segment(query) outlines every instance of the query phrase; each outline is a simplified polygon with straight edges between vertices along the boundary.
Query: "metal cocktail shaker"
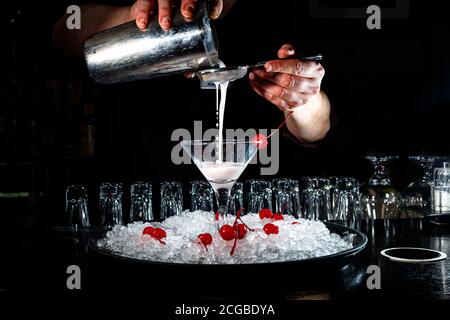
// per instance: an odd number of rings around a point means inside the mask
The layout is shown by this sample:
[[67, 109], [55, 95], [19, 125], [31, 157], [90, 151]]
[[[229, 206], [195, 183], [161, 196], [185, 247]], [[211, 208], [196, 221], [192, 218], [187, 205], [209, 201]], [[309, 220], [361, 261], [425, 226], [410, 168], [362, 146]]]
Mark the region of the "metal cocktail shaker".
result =
[[209, 17], [209, 0], [200, 0], [194, 20], [187, 23], [179, 11], [174, 17], [173, 26], [170, 30], [164, 31], [159, 25], [156, 17], [152, 17], [146, 30], [142, 31], [137, 27], [135, 20], [94, 35], [86, 40], [84, 46], [85, 58], [90, 75], [95, 82], [101, 84], [119, 83], [152, 78], [218, 66], [219, 62], [214, 26]]

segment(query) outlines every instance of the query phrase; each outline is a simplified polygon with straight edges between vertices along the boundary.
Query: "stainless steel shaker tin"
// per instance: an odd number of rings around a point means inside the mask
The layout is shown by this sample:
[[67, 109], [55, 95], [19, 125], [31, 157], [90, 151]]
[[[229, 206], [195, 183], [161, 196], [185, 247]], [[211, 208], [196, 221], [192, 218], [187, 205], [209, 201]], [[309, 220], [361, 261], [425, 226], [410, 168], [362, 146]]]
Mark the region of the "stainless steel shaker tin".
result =
[[152, 17], [146, 30], [142, 31], [137, 27], [135, 21], [123, 24], [94, 35], [86, 40], [84, 46], [85, 58], [90, 75], [97, 84], [112, 84], [152, 78], [218, 66], [219, 62], [216, 37], [214, 27], [208, 15], [208, 0], [200, 2], [195, 18], [187, 23], [179, 11], [175, 16], [171, 30], [165, 31], [160, 27], [156, 17]]

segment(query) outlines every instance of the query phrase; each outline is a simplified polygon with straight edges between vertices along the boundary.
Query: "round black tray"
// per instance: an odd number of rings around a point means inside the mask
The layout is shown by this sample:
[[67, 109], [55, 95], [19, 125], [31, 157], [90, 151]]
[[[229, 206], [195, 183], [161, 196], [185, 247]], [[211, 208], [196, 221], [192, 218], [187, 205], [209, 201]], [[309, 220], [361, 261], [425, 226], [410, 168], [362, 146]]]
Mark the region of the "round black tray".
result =
[[261, 293], [265, 289], [272, 291], [282, 288], [287, 290], [302, 285], [332, 280], [339, 280], [342, 272], [354, 269], [358, 261], [356, 257], [367, 246], [367, 237], [359, 231], [338, 224], [325, 223], [328, 229], [333, 233], [343, 236], [349, 233], [354, 234], [353, 248], [331, 255], [301, 260], [280, 262], [245, 264], [190, 264], [155, 262], [124, 257], [97, 247], [97, 241], [106, 235], [102, 232], [89, 238], [89, 246], [94, 267], [91, 275], [95, 281], [91, 281], [99, 289], [103, 291], [108, 288], [113, 290], [119, 288], [128, 290], [150, 288], [158, 288], [158, 294], [168, 293], [172, 296], [174, 294], [200, 292], [244, 292], [248, 290]]

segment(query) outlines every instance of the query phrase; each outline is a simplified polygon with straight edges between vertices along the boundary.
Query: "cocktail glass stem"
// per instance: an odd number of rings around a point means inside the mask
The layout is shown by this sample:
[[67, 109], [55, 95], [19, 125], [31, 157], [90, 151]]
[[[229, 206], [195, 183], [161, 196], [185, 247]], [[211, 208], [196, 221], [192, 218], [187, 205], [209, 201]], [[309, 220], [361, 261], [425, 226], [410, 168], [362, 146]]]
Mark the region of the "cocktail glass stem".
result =
[[215, 190], [215, 191], [217, 202], [219, 216], [218, 219], [218, 228], [227, 223], [227, 216], [230, 197], [231, 189], [225, 188], [219, 188]]

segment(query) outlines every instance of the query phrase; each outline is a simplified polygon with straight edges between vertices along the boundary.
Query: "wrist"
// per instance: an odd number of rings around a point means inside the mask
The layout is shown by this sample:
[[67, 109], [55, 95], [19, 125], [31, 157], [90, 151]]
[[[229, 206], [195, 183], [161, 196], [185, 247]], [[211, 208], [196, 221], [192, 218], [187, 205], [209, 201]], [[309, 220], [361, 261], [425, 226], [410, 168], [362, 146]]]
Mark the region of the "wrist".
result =
[[330, 128], [330, 106], [328, 98], [323, 92], [320, 92], [310, 99], [307, 104], [284, 112], [286, 118], [291, 111], [293, 113], [287, 122], [287, 128], [297, 139], [303, 142], [314, 142], [323, 139], [326, 135]]

